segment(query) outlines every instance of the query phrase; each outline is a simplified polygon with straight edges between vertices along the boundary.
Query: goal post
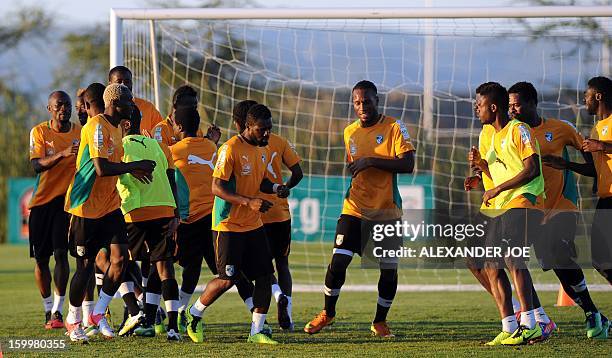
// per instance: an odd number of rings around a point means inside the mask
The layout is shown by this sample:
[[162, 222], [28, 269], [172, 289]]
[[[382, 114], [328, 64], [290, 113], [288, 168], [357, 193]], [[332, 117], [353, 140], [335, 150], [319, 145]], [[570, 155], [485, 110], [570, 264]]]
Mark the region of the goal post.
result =
[[[291, 262], [296, 264], [294, 283], [304, 285], [321, 285], [331, 252], [335, 226], [349, 180], [344, 161], [343, 129], [354, 119], [350, 90], [359, 79], [370, 79], [379, 87], [380, 111], [405, 122], [416, 147], [415, 174], [399, 176], [400, 192], [406, 208], [458, 210], [478, 212], [482, 193], [463, 191], [463, 179], [469, 171], [466, 161], [468, 149], [478, 143], [479, 124], [472, 112], [475, 88], [484, 81], [498, 81], [507, 87], [518, 81], [531, 81], [538, 90], [540, 110], [544, 116], [570, 120], [585, 135], [592, 126], [592, 119], [583, 111], [581, 97], [588, 77], [609, 73], [612, 6], [522, 6], [516, 7], [331, 8], [274, 9], [266, 8], [230, 9], [215, 8], [159, 9], [110, 9], [110, 65], [127, 65], [134, 74], [134, 94], [153, 100], [162, 114], [167, 115], [173, 90], [187, 83], [199, 93], [199, 108], [203, 122], [214, 123], [223, 130], [222, 142], [235, 133], [231, 121], [231, 111], [234, 104], [243, 99], [253, 99], [270, 107], [274, 120], [274, 131], [292, 142], [303, 159], [305, 179], [293, 190], [290, 199], [294, 227]], [[400, 283], [464, 285], [474, 283], [467, 270], [401, 270]], [[355, 269], [347, 278], [350, 285], [372, 284], [378, 276], [374, 271]], [[579, 177], [581, 207], [592, 207], [592, 181]], [[550, 276], [534, 275], [537, 283], [551, 283]], [[581, 229], [588, 223], [581, 219]]]

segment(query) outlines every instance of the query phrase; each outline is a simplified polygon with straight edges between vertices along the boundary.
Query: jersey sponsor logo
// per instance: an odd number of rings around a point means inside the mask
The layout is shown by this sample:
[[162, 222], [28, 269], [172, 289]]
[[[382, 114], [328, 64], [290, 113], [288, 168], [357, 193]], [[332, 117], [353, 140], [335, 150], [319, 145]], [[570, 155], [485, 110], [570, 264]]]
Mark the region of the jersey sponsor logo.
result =
[[104, 137], [101, 124], [97, 124], [95, 129], [94, 132], [93, 140], [95, 149], [100, 150], [103, 146]]
[[162, 143], [162, 128], [160, 127], [156, 127], [154, 133], [154, 139], [158, 141], [160, 143]]
[[406, 140], [410, 140], [410, 136], [407, 128], [405, 124], [405, 123], [400, 120], [396, 120], [396, 123], [399, 125], [401, 133], [405, 141]]
[[382, 143], [384, 138], [383, 135], [377, 135], [376, 138], [376, 142], [377, 144], [381, 144]]
[[216, 168], [219, 169], [225, 162], [226, 161], [227, 145], [223, 145], [220, 150], [219, 152], [219, 156], [216, 164]]
[[608, 133], [608, 126], [603, 126], [605, 127], [602, 127], [601, 131], [601, 135], [604, 136]]
[[251, 175], [252, 168], [251, 167], [251, 163], [247, 162], [247, 163], [242, 164], [241, 175], [246, 176]]
[[226, 265], [225, 268], [225, 273], [228, 277], [232, 277], [233, 276], [235, 272], [235, 268], [234, 265]]
[[277, 176], [273, 169], [272, 164], [274, 160], [278, 153], [274, 152], [273, 151], [270, 162], [267, 164], [267, 168], [268, 172], [272, 175], [274, 179], [277, 179]]
[[344, 235], [342, 234], [337, 234], [336, 239], [335, 241], [338, 246], [342, 245], [342, 244], [344, 240]]
[[545, 134], [545, 138], [548, 142], [552, 142], [553, 138], [553, 133], [551, 132], [546, 132]]
[[214, 152], [210, 160], [207, 160], [200, 157], [192, 154], [188, 155], [188, 164], [194, 164], [207, 165], [212, 169], [214, 169], [214, 163], [216, 155]]
[[47, 146], [46, 151], [46, 155], [50, 156], [54, 154], [55, 154], [54, 147], [54, 142], [52, 141], [45, 141], [45, 145]]

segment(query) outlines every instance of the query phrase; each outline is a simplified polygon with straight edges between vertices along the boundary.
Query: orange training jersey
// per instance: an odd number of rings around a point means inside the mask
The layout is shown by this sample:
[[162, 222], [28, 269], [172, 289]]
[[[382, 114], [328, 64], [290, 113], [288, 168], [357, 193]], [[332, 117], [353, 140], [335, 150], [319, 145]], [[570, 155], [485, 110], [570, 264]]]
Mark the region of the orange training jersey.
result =
[[[566, 121], [555, 119], [548, 119], [542, 118], [541, 124], [534, 128], [532, 126], [532, 132], [540, 146], [540, 152], [542, 156], [551, 155], [562, 157], [569, 160], [569, 155], [567, 150], [567, 146], [571, 146], [580, 151], [583, 139], [572, 124]], [[577, 210], [577, 194], [576, 181], [573, 172], [566, 170], [559, 170], [551, 168], [547, 166], [542, 166], [545, 188], [545, 194], [546, 198], [543, 204], [544, 209], [547, 216], [554, 213], [551, 211], [568, 210], [573, 211]]]
[[[29, 204], [29, 208], [45, 204], [49, 202], [56, 197], [65, 195], [71, 180], [74, 175], [76, 166], [76, 157], [70, 156], [61, 159], [51, 168], [38, 174], [31, 200]], [[30, 160], [35, 159], [42, 159], [46, 157], [51, 156], [73, 145], [73, 141], [79, 141], [81, 129], [79, 125], [72, 123], [69, 131], [65, 133], [57, 132], [52, 129], [50, 120], [36, 125], [30, 132]]]
[[[266, 174], [269, 180], [275, 184], [283, 184], [282, 169], [282, 165], [289, 168], [300, 162], [300, 157], [290, 143], [285, 139], [275, 134], [270, 134], [268, 148], [270, 156]], [[262, 198], [272, 202], [273, 206], [267, 212], [262, 214], [262, 219], [263, 223], [270, 223], [286, 221], [290, 219], [290, 212], [287, 198], [280, 198], [275, 194], [262, 194]]]
[[215, 144], [206, 138], [198, 137], [187, 137], [171, 147], [170, 148], [176, 169], [175, 170], [175, 176], [178, 194], [178, 206], [182, 222], [191, 223], [211, 214], [212, 210], [214, 197], [212, 193], [212, 176], [215, 164], [217, 148]]
[[[597, 176], [598, 196], [601, 198], [606, 198], [612, 196], [612, 153], [608, 154], [601, 151], [592, 153]], [[612, 143], [612, 115], [597, 122], [591, 132], [591, 138], [608, 143]]]
[[140, 128], [142, 134], [151, 137], [153, 130], [154, 126], [163, 120], [163, 118], [159, 112], [154, 105], [154, 104], [144, 99], [134, 97], [133, 100], [136, 105], [140, 111], [142, 116]]
[[76, 216], [87, 218], [98, 218], [120, 208], [121, 201], [116, 186], [118, 176], [98, 177], [94, 168], [93, 158], [105, 158], [112, 162], [120, 163], [123, 156], [122, 137], [121, 129], [112, 125], [102, 113], [88, 120], [81, 130], [81, 137], [79, 149], [76, 161], [76, 172], [67, 191], [65, 210]]
[[[160, 122], [153, 128], [152, 133], [153, 138], [169, 147], [175, 144], [179, 141], [179, 138], [175, 135], [173, 127], [169, 117]], [[196, 135], [199, 137], [204, 137], [203, 132], [199, 128]]]
[[[219, 150], [218, 157], [213, 176], [228, 182], [230, 188], [234, 188], [237, 194], [250, 198], [261, 197], [260, 186], [263, 179], [264, 179], [269, 158], [267, 147], [260, 147], [248, 144], [241, 136], [236, 135], [223, 144]], [[263, 225], [260, 213], [252, 210], [247, 206], [232, 204], [218, 197], [215, 197], [212, 223], [214, 231], [244, 232], [254, 230]]]
[[[389, 210], [393, 213], [394, 218], [402, 217], [402, 205], [397, 183], [396, 174], [370, 167], [353, 177], [344, 199], [342, 213], [366, 219], [373, 219], [382, 213], [376, 211], [385, 210], [384, 216], [389, 216]], [[359, 119], [344, 129], [344, 139], [347, 155], [347, 159], [349, 163], [361, 158], [370, 157], [393, 159], [404, 153], [415, 150], [410, 140], [410, 136], [407, 128], [403, 122], [387, 116], [381, 115], [380, 120], [372, 127], [362, 128]]]

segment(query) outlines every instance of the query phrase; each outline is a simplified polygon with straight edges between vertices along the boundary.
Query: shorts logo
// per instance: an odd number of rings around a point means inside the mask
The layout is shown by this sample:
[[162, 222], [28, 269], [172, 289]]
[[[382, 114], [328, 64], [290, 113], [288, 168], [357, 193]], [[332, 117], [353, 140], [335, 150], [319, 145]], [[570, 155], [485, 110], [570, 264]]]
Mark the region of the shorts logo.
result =
[[335, 241], [338, 246], [342, 245], [342, 244], [344, 240], [344, 235], [342, 234], [337, 234], [336, 239]]
[[81, 257], [85, 255], [85, 246], [77, 246], [76, 249], [77, 253], [78, 254], [76, 255]]
[[548, 142], [552, 142], [553, 138], [553, 136], [552, 132], [546, 132], [545, 134], [545, 138]]
[[377, 135], [376, 139], [376, 143], [379, 144], [381, 144], [383, 141], [383, 136], [381, 135]]
[[234, 265], [226, 265], [225, 270], [225, 272], [228, 277], [232, 277], [234, 275], [235, 271]]

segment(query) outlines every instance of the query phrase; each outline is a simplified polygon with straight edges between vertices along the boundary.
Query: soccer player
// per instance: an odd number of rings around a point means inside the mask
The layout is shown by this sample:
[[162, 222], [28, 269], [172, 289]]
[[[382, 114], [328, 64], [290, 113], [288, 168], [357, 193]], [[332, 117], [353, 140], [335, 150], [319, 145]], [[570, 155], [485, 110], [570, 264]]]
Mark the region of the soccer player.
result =
[[[533, 243], [540, 263], [545, 271], [552, 269], [561, 283], [565, 291], [584, 311], [586, 318], [586, 332], [588, 338], [607, 338], [607, 319], [599, 313], [590, 296], [583, 272], [574, 259], [577, 253], [574, 241], [577, 224], [577, 193], [576, 182], [572, 172], [568, 170], [560, 171], [544, 165], [542, 171], [544, 178], [545, 190], [543, 234]], [[568, 158], [568, 145], [581, 151], [583, 139], [572, 124], [562, 120], [540, 117], [537, 111], [537, 91], [530, 82], [519, 82], [508, 88], [510, 114], [515, 118], [531, 126], [531, 132], [540, 145], [540, 150], [543, 160], [548, 156]], [[555, 323], [540, 315], [536, 309], [536, 320], [542, 325], [543, 337], [549, 335], [555, 327]]]
[[213, 228], [216, 236], [214, 240], [216, 257], [216, 265], [219, 276], [209, 281], [203, 293], [187, 311], [188, 334], [194, 342], [203, 342], [202, 314], [204, 310], [232, 286], [242, 273], [250, 280], [254, 280], [253, 302], [254, 307], [250, 334], [247, 341], [252, 343], [271, 344], [278, 343], [262, 332], [271, 297], [271, 279], [273, 271], [272, 261], [260, 214], [269, 209], [272, 203], [259, 197], [261, 192], [274, 193], [281, 197], [286, 197], [290, 194], [286, 186], [274, 184], [266, 178], [266, 168], [270, 160], [268, 151], [265, 147], [268, 143], [272, 122], [271, 113], [265, 105], [255, 105], [248, 111], [245, 131], [231, 138], [220, 148], [213, 176], [212, 188], [215, 198], [213, 213]]
[[[160, 146], [156, 140], [140, 134], [140, 113], [135, 107], [129, 120], [122, 120], [120, 125], [123, 133], [123, 162], [127, 163], [143, 159], [155, 161], [156, 165], [152, 174], [153, 179], [150, 183], [144, 184], [127, 174], [119, 176], [118, 189], [122, 202], [121, 207], [127, 226], [131, 260], [144, 260], [153, 264], [147, 287], [147, 294], [152, 302], [146, 304], [146, 324], [136, 329], [134, 333], [141, 336], [155, 336], [153, 325], [161, 293], [164, 299], [169, 321], [167, 336], [168, 341], [181, 341], [177, 324], [178, 312], [178, 286], [174, 276], [173, 257], [175, 244], [173, 237], [179, 224], [178, 211], [175, 203], [176, 187], [174, 180], [174, 163], [169, 149], [165, 146]], [[141, 323], [142, 313], [132, 311], [118, 335], [124, 335], [129, 333], [137, 324]]]
[[[142, 116], [141, 125], [141, 134], [151, 137], [154, 126], [164, 119], [152, 103], [142, 98], [134, 97], [133, 101], [141, 112]], [[132, 73], [126, 66], [116, 66], [109, 71], [108, 78], [109, 84], [122, 84], [128, 87], [131, 92], [132, 90]]]
[[[491, 124], [495, 129], [491, 147], [483, 160], [477, 151], [473, 152], [473, 163], [492, 178], [494, 187], [484, 193], [483, 200], [488, 207], [492, 204], [489, 200], [494, 198], [494, 209], [504, 210], [497, 221], [498, 235], [489, 235], [487, 245], [497, 247], [503, 246], [502, 253], [508, 248], [530, 246], [531, 228], [539, 225], [542, 215], [537, 202], [544, 192], [544, 185], [537, 143], [532, 137], [528, 126], [517, 120], [511, 120], [508, 116], [508, 94], [505, 88], [496, 82], [487, 82], [478, 87], [476, 93], [476, 113], [482, 124]], [[502, 318], [503, 330], [489, 345], [513, 345], [524, 344], [542, 337], [542, 327], [536, 323], [532, 280], [523, 257], [504, 257], [505, 264], [512, 276], [522, 312], [519, 327], [512, 309], [510, 284], [503, 281], [503, 263], [495, 259], [487, 259], [486, 268], [493, 294]]]
[[174, 128], [182, 139], [170, 148], [175, 167], [175, 174], [178, 196], [177, 202], [182, 225], [178, 226], [176, 242], [178, 246], [175, 257], [178, 264], [183, 268], [181, 288], [179, 294], [179, 309], [180, 319], [179, 328], [182, 333], [186, 332], [186, 321], [185, 310], [197, 285], [201, 270], [202, 262], [204, 258], [212, 273], [216, 275], [216, 269], [212, 233], [212, 212], [214, 197], [212, 193], [212, 176], [216, 160], [218, 135], [211, 139], [197, 135], [200, 122], [200, 117], [195, 107], [191, 106], [178, 107], [174, 112]]
[[[352, 180], [344, 200], [342, 213], [338, 221], [332, 258], [326, 272], [324, 291], [325, 302], [324, 310], [305, 326], [304, 331], [310, 334], [315, 334], [334, 322], [337, 301], [346, 275], [346, 271], [354, 254], [363, 255], [362, 235], [367, 236], [367, 232], [362, 232], [362, 224], [369, 225], [374, 219], [373, 214], [380, 212], [392, 213], [390, 219], [396, 220], [402, 217], [401, 198], [395, 181], [397, 173], [412, 173], [414, 166], [414, 150], [407, 128], [403, 122], [378, 112], [378, 103], [377, 88], [372, 82], [364, 80], [359, 82], [353, 87], [352, 94], [353, 107], [358, 119], [344, 129], [344, 139], [347, 155], [348, 167], [352, 174]], [[386, 319], [397, 290], [397, 262], [386, 265], [381, 261], [376, 313], [370, 328], [372, 334], [381, 337], [390, 338], [394, 336], [387, 325]]]
[[[278, 321], [281, 329], [293, 330], [292, 312], [292, 280], [288, 260], [291, 238], [291, 218], [287, 199], [272, 194], [262, 196], [267, 200], [273, 203], [273, 207], [262, 215], [262, 219], [272, 254], [278, 273], [278, 281], [273, 276], [272, 294], [277, 303]], [[268, 144], [268, 148], [270, 152], [270, 163], [267, 167], [267, 175], [269, 180], [276, 184], [283, 184], [290, 189], [296, 186], [304, 176], [299, 163], [301, 159], [291, 144], [285, 139], [271, 132]], [[246, 100], [238, 103], [234, 108], [233, 119], [239, 133], [244, 131], [247, 111], [257, 102], [250, 100]], [[281, 171], [283, 165], [291, 171], [291, 177], [284, 184]]]
[[83, 95], [86, 89], [85, 88], [81, 88], [77, 90], [77, 95], [75, 103], [75, 107], [78, 119], [81, 126], [83, 126], [87, 123], [88, 116], [83, 98]]
[[[50, 119], [35, 126], [30, 133], [30, 161], [37, 175], [37, 180], [30, 203], [29, 229], [30, 257], [35, 258], [35, 280], [43, 299], [45, 314], [45, 328], [64, 328], [62, 312], [69, 272], [69, 264], [67, 254], [68, 245], [67, 238], [70, 216], [64, 210], [63, 203], [70, 180], [76, 169], [76, 156], [81, 128], [70, 121], [72, 107], [70, 98], [64, 91], [54, 91], [48, 98], [47, 110], [50, 114]], [[55, 260], [53, 279], [55, 285], [54, 298], [51, 297], [51, 273], [49, 267], [49, 260], [52, 255]]]
[[81, 326], [81, 305], [83, 301], [87, 284], [93, 272], [94, 259], [101, 248], [110, 246], [110, 265], [104, 276], [99, 298], [89, 319], [105, 337], [111, 338], [115, 336], [104, 315], [105, 310], [122, 281], [127, 257], [127, 237], [124, 218], [119, 209], [121, 201], [116, 186], [118, 175], [129, 173], [138, 179], [144, 181], [150, 180], [156, 162], [145, 160], [122, 164], [121, 128], [117, 128], [121, 120], [130, 117], [133, 106], [131, 91], [124, 85], [112, 84], [105, 88], [103, 96], [105, 107], [104, 113], [90, 118], [81, 131], [81, 138], [76, 165], [76, 172], [66, 194], [65, 210], [72, 214], [69, 231], [69, 244], [72, 255], [77, 259], [77, 269], [71, 280], [69, 293], [70, 307], [65, 326], [72, 341], [88, 341], [87, 337]]
[[[172, 111], [168, 116], [168, 117], [156, 125], [153, 130], [153, 138], [169, 147], [175, 144], [179, 141], [180, 133], [175, 132], [174, 117], [176, 109], [180, 107], [191, 107], [197, 109], [198, 101], [197, 93], [191, 86], [185, 85], [178, 88], [175, 92], [172, 99]], [[202, 137], [203, 135], [199, 127], [196, 133], [198, 137]]]

